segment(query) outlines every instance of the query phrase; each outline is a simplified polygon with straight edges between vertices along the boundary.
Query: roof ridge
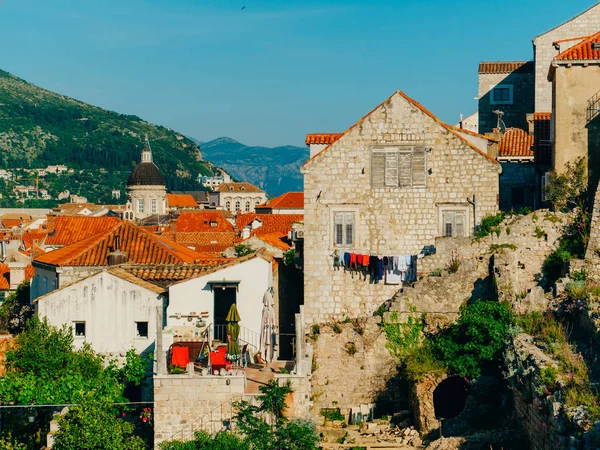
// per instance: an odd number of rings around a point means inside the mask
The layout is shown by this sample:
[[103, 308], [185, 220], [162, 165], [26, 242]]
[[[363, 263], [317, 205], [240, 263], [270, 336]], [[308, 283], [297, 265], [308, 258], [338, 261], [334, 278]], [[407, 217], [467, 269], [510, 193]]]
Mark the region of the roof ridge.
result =
[[573, 61], [575, 59], [569, 59], [565, 57], [569, 54], [573, 52], [580, 48], [584, 48], [588, 44], [592, 43], [600, 37], [600, 31], [599, 31], [591, 35], [586, 38], [579, 43], [565, 50], [554, 57], [554, 60], [569, 60]]

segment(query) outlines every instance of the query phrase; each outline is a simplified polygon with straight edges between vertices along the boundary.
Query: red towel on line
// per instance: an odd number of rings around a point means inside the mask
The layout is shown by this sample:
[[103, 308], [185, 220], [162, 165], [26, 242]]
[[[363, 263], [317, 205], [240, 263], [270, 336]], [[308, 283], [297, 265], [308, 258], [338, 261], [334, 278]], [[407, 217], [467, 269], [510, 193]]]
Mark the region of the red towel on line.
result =
[[357, 263], [360, 267], [363, 263], [363, 255], [359, 254], [357, 256]]
[[189, 361], [189, 355], [188, 348], [184, 347], [172, 347], [171, 365], [179, 367], [185, 369]]
[[357, 264], [357, 255], [353, 253], [351, 253], [350, 256], [350, 266], [351, 268], [355, 268], [357, 267], [356, 262]]

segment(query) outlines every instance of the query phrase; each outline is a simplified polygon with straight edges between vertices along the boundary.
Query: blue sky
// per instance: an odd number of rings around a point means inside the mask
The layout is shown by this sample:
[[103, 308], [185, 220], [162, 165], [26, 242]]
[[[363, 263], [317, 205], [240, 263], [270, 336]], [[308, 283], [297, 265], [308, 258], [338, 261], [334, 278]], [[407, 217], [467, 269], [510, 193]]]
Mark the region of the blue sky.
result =
[[476, 109], [477, 67], [480, 60], [517, 60], [533, 58], [531, 39], [592, 6], [593, 0], [362, 0], [337, 1], [235, 0], [0, 0], [0, 68], [45, 88], [122, 113], [134, 114], [204, 141], [227, 135], [249, 145], [302, 145], [307, 132], [342, 132], [398, 88], [404, 91], [447, 122], [457, 122], [460, 113], [467, 115]]

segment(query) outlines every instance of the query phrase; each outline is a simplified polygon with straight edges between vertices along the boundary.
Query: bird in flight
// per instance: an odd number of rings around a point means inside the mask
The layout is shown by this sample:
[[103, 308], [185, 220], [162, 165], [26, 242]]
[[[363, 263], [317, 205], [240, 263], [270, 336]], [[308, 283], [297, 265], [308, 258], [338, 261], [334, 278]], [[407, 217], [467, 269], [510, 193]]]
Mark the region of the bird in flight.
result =
[[244, 6], [240, 9], [243, 10], [247, 7], [245, 6]]

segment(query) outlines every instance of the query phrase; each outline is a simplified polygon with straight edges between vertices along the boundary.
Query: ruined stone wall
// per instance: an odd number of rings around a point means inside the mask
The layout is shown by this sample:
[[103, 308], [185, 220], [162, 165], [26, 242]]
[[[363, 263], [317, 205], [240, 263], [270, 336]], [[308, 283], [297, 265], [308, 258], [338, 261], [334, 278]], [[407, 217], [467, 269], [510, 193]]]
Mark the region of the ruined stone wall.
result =
[[224, 420], [230, 419], [233, 415], [231, 400], [241, 400], [244, 393], [245, 377], [241, 376], [205, 376], [182, 374], [184, 375], [158, 375], [154, 377], [154, 419], [155, 447], [164, 440], [183, 439], [192, 439], [194, 431], [204, 430], [212, 432], [216, 432], [222, 429]]
[[[379, 318], [370, 318], [364, 326], [364, 331], [362, 335], [356, 332], [352, 324], [340, 324], [342, 331], [338, 335], [328, 326], [321, 326], [319, 335], [314, 338], [314, 356], [316, 364], [311, 380], [313, 407], [312, 412], [317, 416], [322, 408], [340, 408], [342, 414], [348, 418], [351, 408], [366, 404], [377, 403], [381, 405], [390, 404], [399, 405], [402, 401], [400, 389], [396, 386], [397, 362], [389, 353], [386, 347], [386, 335], [378, 324]], [[351, 349], [354, 345], [355, 353]]]
[[[338, 250], [365, 254], [388, 255], [414, 255], [420, 253], [424, 246], [433, 244], [436, 237], [442, 234], [442, 210], [456, 210], [466, 213], [465, 229], [468, 234], [483, 216], [497, 211], [498, 181], [499, 165], [478, 152], [400, 94], [396, 94], [303, 168], [305, 188], [304, 271], [306, 317], [309, 323], [325, 321], [333, 315], [368, 316], [395, 293], [398, 287], [368, 281], [333, 268], [333, 213], [338, 212], [353, 213], [355, 218], [354, 245]], [[371, 188], [371, 150], [373, 145], [416, 145], [432, 149], [427, 153], [426, 187], [414, 188], [401, 188], [395, 187]], [[475, 194], [477, 198], [478, 208], [475, 217], [468, 201]]]

